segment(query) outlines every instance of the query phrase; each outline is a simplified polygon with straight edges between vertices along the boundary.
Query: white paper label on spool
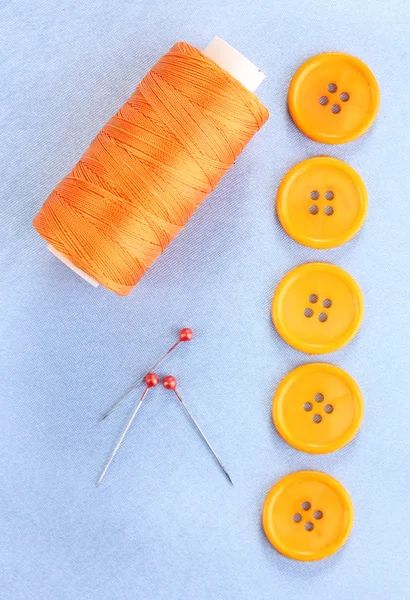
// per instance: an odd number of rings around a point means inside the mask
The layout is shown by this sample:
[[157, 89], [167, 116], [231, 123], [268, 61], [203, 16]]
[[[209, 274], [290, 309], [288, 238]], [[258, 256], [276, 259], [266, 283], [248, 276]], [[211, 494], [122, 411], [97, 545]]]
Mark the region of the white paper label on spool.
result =
[[[212, 60], [236, 79], [252, 93], [257, 89], [261, 82], [265, 79], [266, 75], [244, 56], [225, 41], [215, 36], [202, 53]], [[95, 287], [99, 287], [99, 283], [92, 277], [77, 267], [61, 253], [55, 249], [49, 244], [47, 247], [53, 254], [67, 266], [89, 283]]]

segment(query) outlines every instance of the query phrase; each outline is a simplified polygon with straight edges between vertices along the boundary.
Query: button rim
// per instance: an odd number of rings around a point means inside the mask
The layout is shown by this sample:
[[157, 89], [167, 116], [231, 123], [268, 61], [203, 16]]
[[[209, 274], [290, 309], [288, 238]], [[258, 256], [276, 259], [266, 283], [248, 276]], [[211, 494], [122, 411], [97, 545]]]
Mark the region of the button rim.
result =
[[[352, 276], [345, 270], [331, 263], [323, 262], [308, 262], [293, 268], [284, 275], [275, 290], [272, 302], [272, 320], [275, 328], [280, 337], [293, 348], [300, 351], [311, 355], [326, 354], [338, 350], [348, 344], [357, 334], [362, 324], [364, 313], [364, 299], [360, 287]], [[278, 311], [279, 305], [279, 299], [296, 272], [308, 271], [318, 267], [336, 273], [349, 283], [355, 294], [357, 300], [358, 308], [355, 319], [351, 327], [347, 330], [336, 340], [332, 340], [318, 347], [317, 344], [310, 343], [296, 338], [288, 332], [287, 328], [282, 325], [282, 321]]]
[[[301, 132], [314, 141], [333, 145], [349, 143], [359, 138], [370, 129], [374, 122], [378, 113], [380, 105], [380, 91], [378, 83], [373, 73], [364, 61], [353, 55], [341, 52], [326, 52], [315, 55], [303, 63], [297, 70], [293, 76], [289, 87], [288, 96], [288, 108], [291, 116], [295, 124]], [[344, 58], [354, 63], [359, 70], [364, 73], [373, 91], [373, 103], [371, 109], [361, 125], [351, 132], [347, 134], [342, 134], [338, 135], [319, 132], [302, 121], [299, 115], [297, 102], [299, 90], [300, 82], [306, 71], [311, 70], [314, 64], [324, 59], [328, 59], [333, 57]]]
[[[279, 383], [272, 400], [272, 417], [274, 425], [278, 433], [289, 445], [298, 450], [310, 454], [327, 454], [338, 450], [342, 448], [352, 441], [359, 431], [363, 419], [364, 411], [364, 402], [362, 393], [357, 383], [349, 373], [337, 366], [329, 363], [319, 362], [315, 362], [299, 366], [288, 373], [285, 376]], [[356, 400], [357, 410], [356, 418], [340, 437], [319, 447], [311, 447], [307, 442], [299, 440], [290, 434], [289, 429], [285, 424], [282, 410], [284, 394], [292, 383], [298, 376], [306, 374], [310, 372], [316, 373], [319, 369], [340, 377], [350, 390]]]
[[[348, 539], [352, 530], [354, 522], [354, 508], [350, 495], [342, 484], [333, 477], [323, 472], [312, 470], [302, 470], [288, 474], [275, 483], [269, 491], [265, 499], [262, 511], [262, 523], [265, 534], [268, 540], [279, 553], [289, 558], [305, 562], [313, 562], [327, 558], [339, 551], [344, 546]], [[307, 556], [306, 554], [290, 548], [276, 535], [271, 516], [273, 511], [272, 507], [277, 496], [287, 485], [300, 481], [301, 478], [314, 478], [322, 483], [331, 487], [341, 498], [345, 507], [346, 511], [345, 527], [338, 540], [316, 552]]]
[[[303, 160], [296, 164], [286, 173], [281, 182], [278, 189], [276, 199], [276, 212], [281, 225], [287, 234], [295, 241], [304, 246], [317, 249], [326, 249], [335, 248], [348, 242], [356, 236], [362, 227], [367, 217], [368, 205], [368, 196], [367, 189], [363, 180], [356, 170], [347, 163], [339, 159], [327, 156], [316, 156]], [[287, 216], [287, 201], [292, 183], [300, 170], [304, 168], [306, 164], [310, 164], [327, 162], [331, 166], [341, 167], [343, 164], [343, 170], [349, 174], [359, 190], [360, 200], [360, 213], [353, 224], [344, 234], [339, 236], [335, 241], [328, 241], [324, 240], [320, 242], [314, 241], [309, 237], [301, 235], [292, 231], [292, 226]]]

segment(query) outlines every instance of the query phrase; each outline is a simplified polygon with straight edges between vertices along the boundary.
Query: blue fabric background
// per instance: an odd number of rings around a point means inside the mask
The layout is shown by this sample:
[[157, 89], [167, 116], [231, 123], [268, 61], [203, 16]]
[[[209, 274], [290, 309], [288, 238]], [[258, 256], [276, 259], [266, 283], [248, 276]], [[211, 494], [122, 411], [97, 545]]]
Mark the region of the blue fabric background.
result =
[[[409, 277], [410, 273], [409, 104], [409, 3], [405, 0], [362, 2], [351, 0], [220, 2], [101, 0], [2, 0], [0, 6], [1, 331], [0, 434], [0, 595], [3, 600], [330, 600], [409, 600], [409, 563], [409, 414]], [[123, 103], [152, 64], [178, 39], [203, 48], [216, 33], [254, 61], [268, 76], [258, 92], [272, 116], [216, 190], [130, 296], [123, 298], [85, 283], [49, 254], [30, 222], [49, 192], [73, 165], [105, 122]], [[269, 415], [274, 388], [289, 370], [312, 359], [288, 347], [276, 334], [270, 320], [270, 299], [280, 278], [295, 265], [312, 260], [332, 261], [351, 272], [363, 290], [367, 310], [361, 333], [348, 347], [323, 359], [343, 367], [357, 380], [365, 396], [365, 417], [359, 436], [344, 450], [325, 456], [311, 456], [292, 449], [275, 432]], [[375, 73], [381, 88], [381, 109], [374, 128], [360, 140], [337, 148], [315, 144], [298, 131], [287, 114], [286, 95], [292, 73], [310, 56], [329, 50], [345, 51], [363, 59]], [[362, 175], [369, 192], [369, 215], [363, 230], [352, 242], [336, 250], [316, 251], [300, 246], [285, 235], [273, 212], [275, 193], [282, 176], [299, 160], [324, 153], [347, 161]], [[264, 498], [272, 484], [288, 473], [308, 467], [331, 473], [347, 487], [354, 502], [356, 519], [351, 538], [342, 551], [322, 563], [302, 564], [282, 557], [266, 542], [259, 519]], [[181, 326], [191, 326], [197, 335], [158, 371], [162, 376], [171, 372], [179, 379], [181, 393], [231, 472], [236, 485], [230, 488], [175, 400], [166, 390], [157, 390], [148, 399], [101, 488], [93, 486], [138, 394], [100, 426], [96, 418], [174, 341]]]

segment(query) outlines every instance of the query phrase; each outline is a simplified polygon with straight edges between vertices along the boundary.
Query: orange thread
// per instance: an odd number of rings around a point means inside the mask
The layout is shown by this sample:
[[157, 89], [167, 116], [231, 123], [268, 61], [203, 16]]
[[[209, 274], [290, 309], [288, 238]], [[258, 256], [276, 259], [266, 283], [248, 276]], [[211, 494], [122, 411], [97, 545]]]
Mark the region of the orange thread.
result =
[[246, 145], [267, 119], [268, 112], [258, 99], [235, 79], [195, 48], [183, 41], [174, 45], [147, 74], [124, 106], [107, 123], [72, 170], [54, 189], [32, 222], [41, 236], [79, 268], [93, 277], [107, 288], [121, 295], [128, 294], [147, 270], [184, 226], [195, 210], [215, 187]]

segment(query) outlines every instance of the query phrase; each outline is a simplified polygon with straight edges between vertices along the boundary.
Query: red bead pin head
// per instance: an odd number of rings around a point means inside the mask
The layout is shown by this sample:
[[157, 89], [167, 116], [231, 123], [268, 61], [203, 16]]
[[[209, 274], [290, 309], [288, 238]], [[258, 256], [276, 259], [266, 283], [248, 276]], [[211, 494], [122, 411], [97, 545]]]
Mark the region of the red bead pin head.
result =
[[145, 377], [145, 381], [147, 388], [149, 388], [157, 386], [159, 382], [159, 377], [154, 373], [147, 373], [147, 374]]
[[182, 342], [191, 341], [193, 337], [193, 333], [192, 329], [188, 328], [184, 328], [180, 330], [179, 336], [179, 340]]
[[175, 377], [171, 376], [166, 376], [163, 380], [163, 386], [167, 389], [169, 389], [175, 391], [177, 386], [177, 381]]

